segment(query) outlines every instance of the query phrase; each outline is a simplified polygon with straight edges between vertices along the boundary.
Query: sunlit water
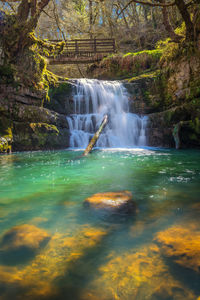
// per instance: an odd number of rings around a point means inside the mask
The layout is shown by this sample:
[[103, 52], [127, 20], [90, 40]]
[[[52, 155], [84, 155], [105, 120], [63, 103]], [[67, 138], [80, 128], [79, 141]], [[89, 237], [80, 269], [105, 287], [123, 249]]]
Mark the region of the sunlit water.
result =
[[[3, 245], [1, 241], [0, 260], [0, 299], [101, 299], [105, 300], [118, 299], [123, 300], [142, 299], [196, 299], [200, 294], [200, 280], [199, 273], [184, 267], [177, 266], [172, 258], [167, 258], [153, 250], [157, 245], [154, 239], [157, 233], [177, 225], [188, 229], [192, 223], [198, 232], [200, 231], [200, 222], [198, 206], [200, 202], [200, 152], [193, 150], [177, 151], [173, 150], [139, 149], [124, 149], [94, 150], [92, 154], [87, 157], [80, 158], [82, 151], [66, 151], [23, 153], [0, 156], [0, 234], [2, 238], [5, 233], [14, 226], [25, 224], [33, 225], [47, 232], [50, 236], [50, 241], [28, 256], [22, 251], [10, 258], [2, 251]], [[102, 213], [97, 213], [83, 206], [84, 199], [98, 192], [115, 191], [129, 190], [133, 193], [133, 197], [138, 206], [138, 212], [132, 217], [115, 217]]]

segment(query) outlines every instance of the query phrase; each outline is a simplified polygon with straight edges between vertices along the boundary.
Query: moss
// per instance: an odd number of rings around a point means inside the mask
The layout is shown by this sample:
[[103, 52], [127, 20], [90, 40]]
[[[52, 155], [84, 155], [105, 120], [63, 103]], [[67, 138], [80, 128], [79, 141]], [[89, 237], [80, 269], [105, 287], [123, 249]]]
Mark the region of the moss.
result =
[[129, 83], [142, 79], [155, 78], [158, 76], [159, 72], [160, 71], [155, 71], [151, 72], [147, 72], [137, 76], [135, 76], [129, 79], [127, 79]]
[[37, 139], [39, 143], [39, 145], [43, 145], [42, 146], [46, 143], [48, 135], [49, 136], [57, 136], [59, 133], [59, 131], [55, 125], [44, 123], [30, 123], [30, 126], [36, 136]]
[[163, 52], [163, 49], [161, 48], [156, 48], [158, 49], [150, 50], [145, 50], [137, 52], [130, 52], [123, 55], [124, 58], [128, 56], [132, 56], [132, 57], [137, 56], [141, 56], [145, 55], [144, 56], [148, 55], [149, 56], [157, 58], [155, 59], [160, 59], [161, 56]]
[[72, 85], [69, 83], [65, 81], [63, 82], [58, 82], [54, 85], [56, 86], [51, 86], [49, 90], [49, 97], [51, 98], [61, 95], [67, 95], [71, 93], [72, 89]]
[[16, 71], [14, 67], [10, 64], [2, 64], [4, 65], [0, 65], [0, 84], [13, 84], [15, 81], [15, 71]]
[[11, 146], [13, 138], [12, 131], [12, 130], [9, 126], [6, 131], [4, 135], [2, 136], [0, 136], [0, 153], [10, 153], [12, 149], [12, 146]]
[[102, 61], [97, 68], [99, 68], [100, 73], [106, 74], [107, 75], [103, 77], [114, 79], [112, 78], [120, 79], [124, 79], [128, 77], [134, 77], [146, 72], [155, 71], [158, 67], [158, 63], [162, 54], [162, 50], [158, 49], [154, 50], [146, 50], [134, 53], [127, 53], [123, 55], [121, 54], [117, 54], [110, 56], [109, 56]]
[[195, 78], [195, 81], [193, 78], [193, 80], [191, 79], [188, 86], [188, 92], [186, 96], [186, 99], [187, 101], [198, 97], [200, 96], [200, 80], [199, 78]]
[[26, 27], [28, 25], [21, 22], [13, 15], [7, 15], [5, 24], [4, 29], [0, 38], [1, 42], [3, 46], [4, 57], [4, 65], [0, 67], [0, 83], [3, 77], [4, 82], [9, 83], [14, 82], [18, 82], [27, 87], [41, 90], [45, 89], [48, 98], [49, 85], [55, 84], [57, 81], [57, 77], [47, 70], [47, 59], [44, 57], [54, 56], [58, 55], [63, 51], [65, 43], [64, 42], [56, 43], [52, 43], [47, 40], [45, 41], [40, 39], [36, 37], [34, 32], [28, 31]]
[[193, 43], [186, 43], [183, 39], [181, 43], [175, 43], [170, 40], [169, 38], [164, 41], [161, 41], [159, 45], [158, 43], [158, 49], [162, 49], [162, 55], [160, 59], [160, 64], [161, 68], [162, 66], [166, 67], [170, 62], [178, 62], [184, 58], [182, 57], [186, 57], [189, 60], [194, 54], [196, 51], [198, 55], [198, 52]]
[[199, 141], [200, 131], [200, 119], [196, 117], [194, 120], [190, 120], [189, 123], [189, 125], [190, 129], [194, 132], [190, 134], [190, 137], [192, 140]]
[[58, 129], [55, 125], [44, 123], [23, 123], [19, 122], [14, 124], [15, 138], [13, 146], [15, 150], [21, 149], [19, 150], [34, 150], [49, 149], [53, 149], [58, 146], [59, 142], [59, 135], [60, 133]]
[[5, 116], [3, 111], [1, 111], [1, 107], [0, 106], [0, 111], [1, 115], [0, 120], [0, 153], [6, 153], [11, 152], [12, 148], [13, 135], [12, 134], [12, 123], [9, 118], [6, 115]]
[[30, 123], [30, 126], [35, 133], [42, 134], [42, 136], [44, 132], [46, 134], [51, 133], [56, 133], [57, 136], [59, 133], [59, 131], [55, 125], [44, 123]]

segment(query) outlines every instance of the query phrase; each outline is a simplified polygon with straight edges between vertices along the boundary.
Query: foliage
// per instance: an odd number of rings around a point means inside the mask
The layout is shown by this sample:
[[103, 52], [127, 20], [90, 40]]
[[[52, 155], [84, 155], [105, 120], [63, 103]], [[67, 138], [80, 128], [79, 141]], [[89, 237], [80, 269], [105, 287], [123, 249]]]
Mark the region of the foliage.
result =
[[114, 78], [126, 78], [136, 76], [138, 76], [143, 73], [155, 71], [158, 67], [158, 63], [162, 54], [162, 50], [158, 49], [155, 50], [146, 50], [134, 53], [129, 53], [122, 55], [123, 54], [119, 55], [118, 54], [110, 56], [106, 58], [100, 63], [99, 68], [104, 70], [108, 73], [110, 77], [114, 76]]

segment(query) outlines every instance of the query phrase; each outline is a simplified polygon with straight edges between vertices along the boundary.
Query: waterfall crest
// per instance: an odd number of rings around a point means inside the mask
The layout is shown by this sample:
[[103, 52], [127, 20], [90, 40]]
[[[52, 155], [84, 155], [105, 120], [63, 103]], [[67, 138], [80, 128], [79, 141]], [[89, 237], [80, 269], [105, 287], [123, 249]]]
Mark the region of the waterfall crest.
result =
[[109, 122], [104, 131], [98, 140], [96, 146], [99, 147], [109, 147], [116, 148], [121, 147], [146, 146], [146, 137], [145, 133], [146, 129], [147, 117], [141, 117], [135, 114], [129, 112], [128, 95], [127, 91], [121, 82], [113, 81], [102, 81], [94, 79], [79, 79], [75, 88], [74, 96], [73, 97], [74, 113], [67, 117], [70, 131], [70, 147], [75, 148], [86, 148], [91, 138], [98, 128], [105, 114], [108, 114], [109, 118]]

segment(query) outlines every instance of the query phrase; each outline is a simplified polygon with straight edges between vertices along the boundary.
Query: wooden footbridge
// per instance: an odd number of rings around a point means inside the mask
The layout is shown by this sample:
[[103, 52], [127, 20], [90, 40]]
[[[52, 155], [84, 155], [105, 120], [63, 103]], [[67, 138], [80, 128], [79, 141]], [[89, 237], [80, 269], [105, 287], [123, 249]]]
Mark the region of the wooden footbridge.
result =
[[[63, 50], [62, 54], [59, 55], [55, 57], [49, 57], [49, 64], [53, 65], [66, 64], [80, 64], [93, 63], [99, 61], [103, 58], [109, 54], [114, 53], [116, 52], [115, 41], [115, 39], [76, 39], [74, 40], [70, 40], [65, 42], [64, 50]], [[54, 43], [61, 42], [60, 40], [54, 40], [50, 42]]]

